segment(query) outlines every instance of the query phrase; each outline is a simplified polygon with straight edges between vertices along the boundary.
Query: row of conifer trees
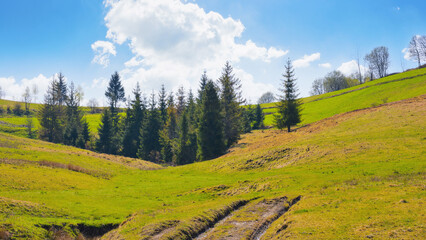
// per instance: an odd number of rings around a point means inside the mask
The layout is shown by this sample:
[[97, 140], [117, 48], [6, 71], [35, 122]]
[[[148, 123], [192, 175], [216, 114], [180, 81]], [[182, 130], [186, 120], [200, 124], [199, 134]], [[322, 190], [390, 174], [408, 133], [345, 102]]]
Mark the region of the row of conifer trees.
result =
[[[242, 106], [244, 101], [241, 95], [241, 81], [234, 76], [232, 66], [227, 62], [224, 67], [220, 78], [216, 82], [208, 78], [205, 71], [201, 78], [199, 88], [195, 97], [191, 90], [186, 94], [182, 86], [176, 93], [167, 93], [163, 85], [157, 96], [153, 92], [148, 100], [142, 93], [139, 83], [126, 101], [124, 89], [121, 83], [120, 76], [116, 71], [112, 76], [105, 94], [110, 105], [103, 110], [97, 139], [91, 141], [88, 124], [84, 117], [79, 105], [80, 99], [80, 92], [74, 88], [73, 83], [67, 88], [63, 75], [59, 75], [58, 80], [53, 81], [45, 97], [45, 102], [40, 112], [40, 138], [53, 142], [62, 143], [83, 148], [92, 148], [100, 152], [139, 158], [155, 162], [179, 165], [211, 159], [221, 155], [239, 139], [241, 133], [249, 132], [253, 129], [262, 128], [264, 116], [260, 104], [253, 108], [249, 106]], [[120, 102], [127, 102], [127, 107], [124, 115], [120, 107]]]
[[104, 109], [99, 130], [99, 137], [96, 143], [96, 149], [101, 152], [139, 158], [155, 162], [164, 162], [170, 164], [180, 165], [214, 158], [222, 154], [239, 139], [241, 133], [248, 132], [263, 126], [263, 115], [260, 105], [256, 108], [242, 108], [243, 101], [241, 94], [241, 84], [239, 79], [234, 76], [232, 66], [227, 62], [221, 76], [216, 83], [208, 78], [206, 72], [202, 75], [199, 88], [196, 96], [190, 91], [186, 94], [183, 87], [179, 88], [176, 95], [172, 93], [167, 94], [163, 85], [157, 96], [153, 92], [148, 100], [143, 96], [139, 84], [133, 91], [132, 99], [128, 101], [126, 113], [122, 118], [119, 112], [118, 105], [120, 101], [125, 101], [125, 94], [118, 73], [114, 73], [111, 77], [108, 88], [105, 94], [108, 99], [109, 107]]

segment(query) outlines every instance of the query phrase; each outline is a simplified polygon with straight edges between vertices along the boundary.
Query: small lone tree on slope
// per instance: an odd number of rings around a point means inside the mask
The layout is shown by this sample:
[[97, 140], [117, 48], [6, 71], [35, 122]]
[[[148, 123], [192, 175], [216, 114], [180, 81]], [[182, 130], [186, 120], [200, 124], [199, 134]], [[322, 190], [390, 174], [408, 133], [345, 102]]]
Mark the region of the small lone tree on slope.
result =
[[280, 96], [280, 100], [277, 106], [278, 108], [278, 113], [274, 116], [275, 124], [278, 129], [282, 129], [286, 127], [289, 133], [290, 131], [290, 127], [297, 124], [301, 122], [300, 114], [301, 108], [301, 103], [298, 98], [298, 96], [296, 84], [296, 80], [293, 67], [290, 58], [285, 66], [285, 72], [283, 75], [284, 78], [283, 83], [283, 89], [279, 89], [285, 94]]

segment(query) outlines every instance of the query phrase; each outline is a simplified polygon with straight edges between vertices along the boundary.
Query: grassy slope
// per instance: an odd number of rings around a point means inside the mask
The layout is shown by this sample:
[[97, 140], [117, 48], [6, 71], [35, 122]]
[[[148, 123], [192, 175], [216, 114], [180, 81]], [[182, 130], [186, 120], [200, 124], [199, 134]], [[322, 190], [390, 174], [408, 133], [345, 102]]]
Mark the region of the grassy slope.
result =
[[[96, 154], [82, 150], [0, 134], [0, 225], [19, 236], [46, 237], [47, 232], [35, 224], [82, 223], [96, 225], [121, 222], [130, 214], [134, 213], [125, 224], [111, 234], [137, 239], [148, 229], [154, 229], [168, 220], [182, 220], [181, 225], [187, 226], [189, 220], [209, 209], [220, 209], [238, 200], [256, 197], [296, 196], [303, 195], [302, 200], [273, 224], [265, 236], [275, 238], [279, 235], [301, 238], [362, 238], [369, 234], [382, 238], [424, 235], [425, 212], [422, 207], [425, 181], [425, 101], [424, 96], [421, 100], [391, 104], [378, 108], [339, 115], [310, 125], [289, 134], [275, 130], [259, 131], [245, 135], [237, 147], [223, 157], [210, 161], [179, 167], [153, 171], [142, 171], [128, 165], [141, 164], [140, 168], [156, 167], [139, 161]], [[71, 171], [66, 167], [34, 163], [40, 161], [61, 163], [81, 171]], [[284, 225], [289, 225], [286, 230], [280, 231]], [[399, 203], [402, 198], [408, 203]], [[424, 90], [424, 83], [419, 86]]]
[[[403, 102], [341, 115], [316, 123], [289, 134], [274, 130], [258, 131], [244, 136], [239, 145], [226, 155], [215, 160], [179, 167], [153, 171], [142, 171], [128, 168], [105, 161], [78, 156], [80, 150], [2, 135], [2, 159], [25, 159], [33, 162], [36, 157], [29, 152], [48, 152], [55, 149], [56, 156], [44, 155], [37, 158], [66, 163], [70, 161], [86, 168], [111, 174], [107, 179], [61, 169], [54, 169], [26, 164], [1, 164], [1, 197], [10, 205], [16, 201], [13, 211], [0, 211], [7, 217], [1, 224], [17, 230], [28, 228], [28, 234], [46, 234], [32, 224], [73, 223], [83, 222], [89, 224], [120, 223], [128, 214], [142, 208], [113, 234], [136, 240], [146, 228], [153, 227], [167, 220], [181, 220], [190, 219], [209, 209], [218, 209], [239, 199], [247, 199], [255, 197], [295, 196], [302, 195], [302, 200], [272, 225], [266, 236], [275, 236], [279, 234], [296, 238], [359, 238], [371, 234], [377, 237], [387, 238], [391, 236], [421, 236], [424, 232], [424, 211], [422, 207], [425, 180], [425, 127], [426, 101], [424, 97], [420, 100]], [[277, 231], [285, 224], [290, 226], [284, 231]], [[408, 203], [399, 203], [402, 198]]]
[[[366, 108], [375, 105], [381, 104], [385, 102], [391, 102], [400, 100], [421, 95], [426, 92], [426, 68], [414, 70], [390, 76], [342, 90], [302, 99], [303, 104], [302, 121], [301, 125], [308, 124], [336, 114]], [[262, 104], [266, 114], [276, 112], [275, 103]], [[269, 126], [273, 124], [273, 115], [270, 114], [265, 116], [265, 125]], [[403, 80], [405, 78], [412, 78]]]
[[[177, 219], [190, 219], [208, 209], [217, 209], [237, 199], [247, 199], [258, 196], [266, 197], [303, 195], [302, 200], [270, 227], [266, 235], [274, 239], [285, 237], [318, 239], [355, 238], [363, 238], [370, 234], [385, 239], [391, 237], [418, 237], [424, 235], [425, 212], [422, 206], [425, 195], [424, 191], [426, 163], [424, 138], [426, 121], [423, 117], [426, 113], [426, 102], [424, 96], [421, 101], [408, 101], [336, 116], [311, 125], [289, 134], [275, 130], [259, 131], [246, 135], [232, 152], [216, 160], [165, 170], [167, 174], [180, 173], [185, 174], [186, 184], [192, 183], [193, 190], [176, 195], [176, 201], [185, 199], [193, 200], [193, 204], [180, 206], [168, 206], [166, 210], [158, 209], [153, 212], [141, 211], [117, 231], [125, 238], [136, 239], [144, 233], [144, 229], [154, 228], [161, 221]], [[211, 181], [209, 185], [221, 184], [226, 186], [204, 188], [194, 177], [204, 175], [214, 180], [214, 175], [222, 178], [219, 182]], [[289, 227], [284, 231], [280, 231], [286, 223]]]
[[[44, 238], [46, 233], [43, 229], [34, 226], [35, 223], [44, 224], [75, 223], [79, 222], [93, 224], [106, 222], [117, 223], [121, 221], [124, 214], [130, 214], [136, 206], [127, 206], [127, 201], [135, 202], [136, 196], [124, 197], [111, 201], [103, 202], [103, 191], [110, 195], [115, 187], [112, 183], [119, 176], [126, 174], [131, 176], [133, 172], [140, 172], [140, 169], [156, 169], [160, 166], [145, 161], [99, 154], [70, 147], [52, 144], [35, 140], [26, 139], [1, 133], [0, 138], [0, 225], [5, 225], [13, 231], [30, 236], [34, 235]], [[105, 186], [108, 186], [108, 190], [104, 190]]]
[[[336, 114], [381, 104], [387, 102], [391, 102], [417, 96], [426, 92], [426, 68], [414, 70], [390, 76], [342, 90], [324, 94], [305, 98], [302, 99], [303, 104], [302, 121], [301, 125], [308, 124]], [[25, 116], [19, 117], [12, 115], [4, 115], [0, 117], [0, 132], [5, 132], [13, 134], [17, 136], [26, 137], [27, 133], [25, 126], [26, 120]], [[89, 125], [91, 133], [96, 135], [101, 121], [101, 113], [90, 114], [88, 106], [82, 108]], [[265, 117], [265, 126], [273, 126], [273, 114], [276, 112], [275, 103], [261, 104], [264, 109]], [[23, 103], [6, 100], [0, 100], [0, 107], [6, 108], [7, 105], [13, 107], [16, 103], [20, 103], [24, 109]], [[33, 118], [34, 128], [35, 132], [39, 126], [38, 119]], [[36, 112], [41, 104], [31, 104], [31, 109]], [[400, 80], [405, 78], [413, 78], [411, 79]], [[126, 114], [122, 113], [123, 117]], [[8, 124], [1, 124], [3, 122]]]

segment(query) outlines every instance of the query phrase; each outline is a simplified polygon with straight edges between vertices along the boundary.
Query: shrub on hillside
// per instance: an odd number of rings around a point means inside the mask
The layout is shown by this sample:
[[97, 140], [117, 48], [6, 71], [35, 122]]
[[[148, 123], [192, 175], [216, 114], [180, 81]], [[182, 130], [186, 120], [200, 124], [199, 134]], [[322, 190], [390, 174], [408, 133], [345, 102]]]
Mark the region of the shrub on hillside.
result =
[[18, 103], [16, 104], [15, 105], [13, 109], [13, 113], [17, 116], [22, 116], [24, 112], [22, 109], [21, 105]]

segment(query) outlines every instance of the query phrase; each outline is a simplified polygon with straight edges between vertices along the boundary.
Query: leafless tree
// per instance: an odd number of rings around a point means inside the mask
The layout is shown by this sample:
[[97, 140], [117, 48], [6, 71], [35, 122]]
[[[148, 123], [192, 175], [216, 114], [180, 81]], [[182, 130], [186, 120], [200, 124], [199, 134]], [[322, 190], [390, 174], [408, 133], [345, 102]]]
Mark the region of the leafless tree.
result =
[[409, 56], [412, 59], [417, 61], [419, 68], [421, 65], [421, 61], [424, 57], [422, 51], [422, 49], [420, 41], [421, 36], [417, 35], [415, 36], [413, 36], [409, 44], [408, 50]]
[[98, 101], [94, 98], [93, 98], [89, 100], [88, 105], [91, 109], [91, 113], [95, 113], [96, 112], [96, 108], [99, 106]]
[[275, 101], [275, 97], [273, 93], [271, 92], [267, 92], [265, 93], [259, 98], [258, 102], [259, 104], [270, 103]]
[[387, 70], [389, 66], [390, 61], [389, 59], [389, 55], [388, 48], [383, 46], [379, 47], [377, 47], [371, 51], [371, 53], [366, 55], [365, 57], [365, 61], [367, 61], [369, 65], [370, 70], [376, 75], [380, 78], [385, 77], [387, 74]]
[[36, 102], [37, 104], [37, 96], [39, 92], [37, 85], [34, 84], [32, 87], [32, 92], [35, 104]]
[[318, 95], [325, 93], [324, 86], [324, 79], [320, 78], [315, 80], [314, 81], [312, 84], [312, 88], [310, 92], [311, 96]]
[[418, 38], [418, 42], [421, 50], [421, 55], [424, 61], [426, 61], [426, 35], [423, 35]]
[[25, 89], [25, 90], [22, 96], [23, 101], [25, 104], [25, 114], [28, 115], [29, 115], [30, 111], [30, 106], [32, 99], [30, 88], [27, 86]]
[[360, 84], [364, 83], [363, 82], [363, 77], [361, 71], [360, 61], [359, 57], [359, 53], [357, 50], [357, 61], [358, 73], [358, 77], [357, 75]]

